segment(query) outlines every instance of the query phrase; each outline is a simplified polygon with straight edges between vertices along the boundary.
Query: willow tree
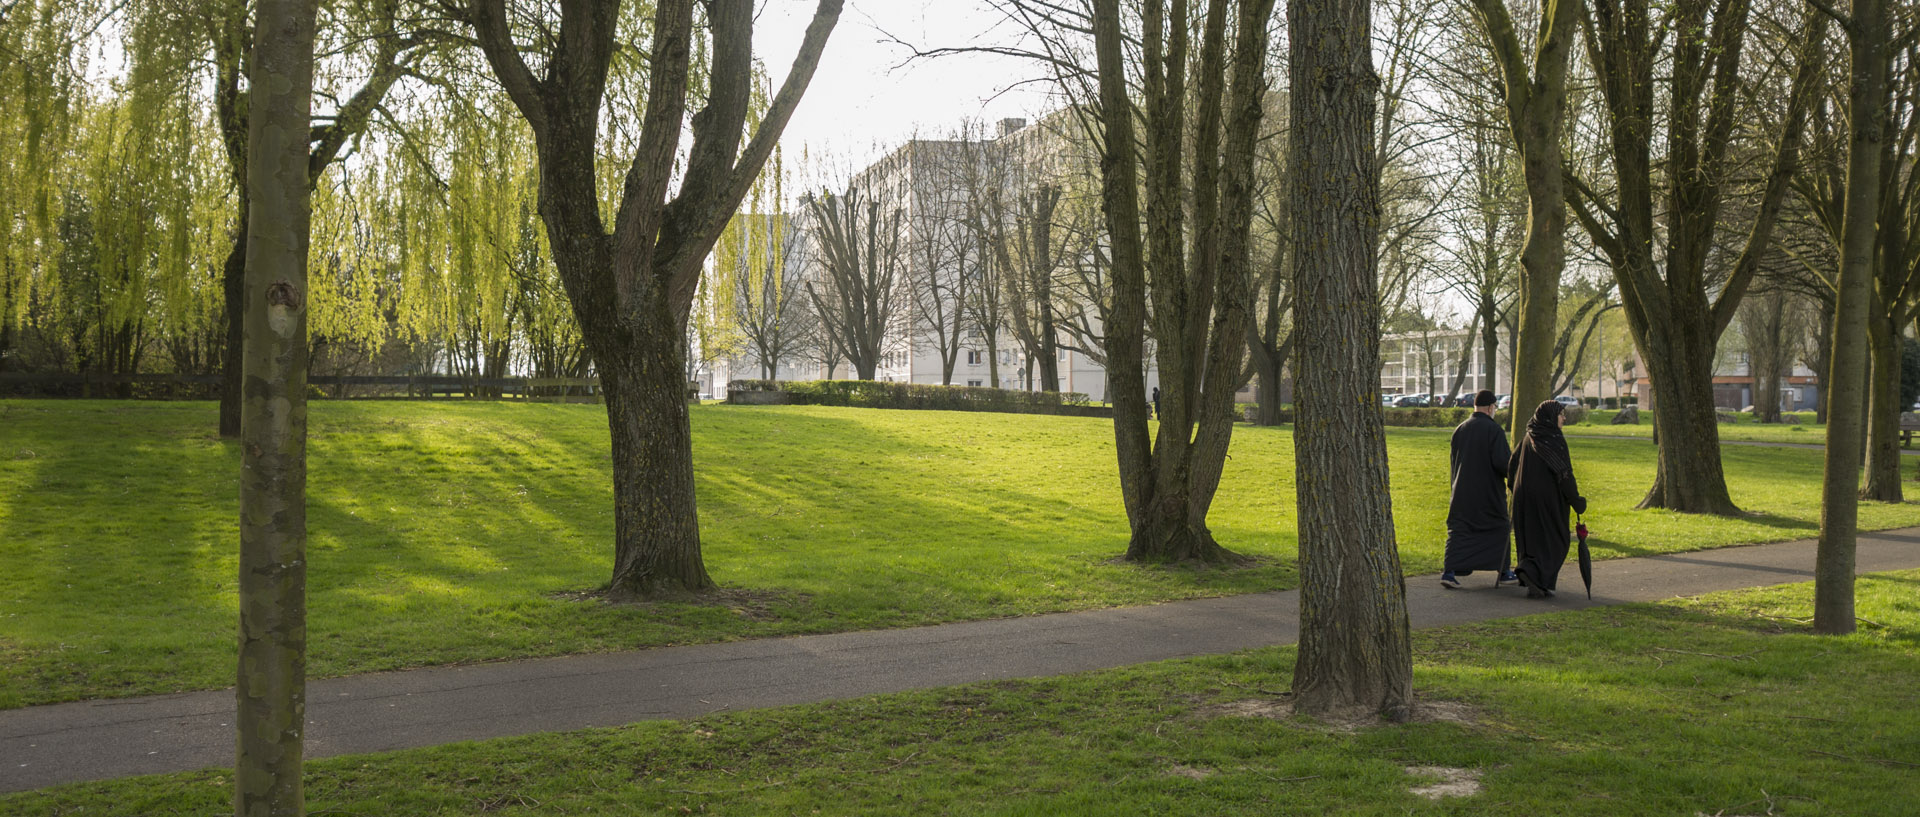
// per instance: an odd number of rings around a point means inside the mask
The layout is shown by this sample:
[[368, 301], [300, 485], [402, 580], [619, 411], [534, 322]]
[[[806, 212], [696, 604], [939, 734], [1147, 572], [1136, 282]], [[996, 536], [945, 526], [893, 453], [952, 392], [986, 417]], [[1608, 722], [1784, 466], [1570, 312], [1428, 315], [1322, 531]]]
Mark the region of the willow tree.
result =
[[[310, 125], [308, 168], [310, 190], [343, 154], [354, 139], [366, 133], [391, 89], [416, 69], [432, 37], [404, 28], [410, 10], [399, 0], [343, 4], [341, 14], [331, 17], [322, 51], [340, 66], [320, 78], [329, 98], [341, 101], [326, 119]], [[249, 15], [250, 0], [221, 0], [204, 4], [176, 0], [155, 5], [175, 10], [169, 18], [155, 20], [180, 37], [204, 37], [205, 58], [182, 68], [193, 71], [201, 60], [211, 65], [215, 109], [233, 186], [239, 192], [247, 189], [252, 84], [243, 80], [256, 38]], [[219, 420], [221, 436], [230, 437], [239, 434], [242, 394], [241, 359], [247, 208], [245, 192], [234, 198], [233, 239], [222, 270], [227, 320], [226, 365]]]
[[[1589, 23], [1610, 138], [1607, 152], [1617, 189], [1611, 196], [1576, 178], [1569, 196], [1579, 221], [1606, 258], [1618, 283], [1629, 327], [1657, 392], [1652, 408], [1661, 437], [1655, 481], [1640, 506], [1700, 513], [1735, 514], [1721, 461], [1711, 377], [1719, 338], [1732, 320], [1766, 250], [1798, 160], [1804, 115], [1822, 57], [1819, 17], [1811, 16], [1803, 27], [1786, 109], [1771, 129], [1773, 149], [1750, 224], [1729, 265], [1720, 238], [1737, 152], [1729, 149], [1740, 127], [1755, 117], [1739, 105], [1754, 62], [1743, 57], [1750, 38], [1751, 0], [1686, 0], [1668, 5], [1631, 0], [1596, 5]], [[1656, 159], [1656, 143], [1666, 152]]]
[[[1253, 161], [1267, 87], [1264, 75], [1273, 0], [1211, 0], [1200, 20], [1190, 20], [1188, 2], [1152, 0], [1124, 17], [1117, 0], [1100, 0], [1090, 8], [1098, 84], [1097, 140], [1101, 146], [1102, 199], [1111, 251], [1109, 275], [1112, 303], [1105, 341], [1121, 488], [1131, 532], [1126, 559], [1143, 562], [1226, 561], [1238, 558], [1216, 541], [1205, 520], [1221, 476], [1233, 425], [1233, 396], [1240, 382], [1248, 321], [1250, 235], [1255, 193]], [[1158, 436], [1150, 435], [1144, 372], [1149, 297], [1162, 395]], [[1129, 85], [1133, 64], [1139, 69], [1141, 135], [1136, 139], [1136, 112]], [[1127, 58], [1129, 42], [1139, 43], [1138, 60]], [[1191, 50], [1196, 27], [1200, 41], [1197, 60]]]
[[[608, 590], [610, 598], [639, 598], [713, 588], [701, 555], [685, 389], [685, 344], [689, 316], [705, 259], [764, 165], [806, 88], [841, 9], [841, 0], [821, 0], [783, 85], [743, 149], [754, 72], [751, 0], [713, 0], [705, 5], [704, 76], [694, 73], [694, 0], [661, 0], [653, 7], [644, 113], [608, 223], [603, 214], [598, 160], [610, 69], [621, 48], [616, 28], [624, 5], [620, 0], [572, 0], [508, 9], [506, 0], [474, 0], [462, 11], [492, 71], [534, 133], [540, 168], [539, 207], [555, 262], [601, 379], [610, 426], [615, 514], [615, 562]], [[689, 103], [701, 90], [707, 104], [689, 117]], [[682, 135], [690, 118], [693, 140], [683, 148]]]
[[47, 287], [57, 265], [60, 250], [59, 231], [63, 200], [63, 182], [74, 175], [64, 164], [85, 107], [90, 48], [75, 48], [111, 9], [99, 0], [24, 0], [10, 5], [0, 17], [0, 214], [0, 280], [0, 372], [9, 369], [14, 363], [35, 291]]

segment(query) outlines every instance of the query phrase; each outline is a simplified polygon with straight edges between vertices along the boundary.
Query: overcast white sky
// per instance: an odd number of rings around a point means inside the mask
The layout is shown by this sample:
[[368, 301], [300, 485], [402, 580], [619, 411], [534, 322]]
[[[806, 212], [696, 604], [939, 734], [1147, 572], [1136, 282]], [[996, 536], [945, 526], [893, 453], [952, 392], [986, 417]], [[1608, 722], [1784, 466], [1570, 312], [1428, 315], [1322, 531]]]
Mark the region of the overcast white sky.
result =
[[[1003, 16], [981, 0], [848, 0], [810, 87], [785, 132], [784, 143], [790, 152], [802, 145], [861, 163], [897, 146], [916, 131], [929, 138], [944, 138], [965, 119], [1033, 118], [1057, 106], [1045, 96], [1049, 86], [1027, 85], [1002, 93], [1026, 79], [1040, 75], [1042, 67], [1016, 59], [973, 54], [906, 62], [913, 52], [891, 40], [889, 35], [923, 48], [977, 45]], [[816, 3], [812, 0], [766, 0], [755, 30], [755, 51], [777, 84], [784, 81]]]

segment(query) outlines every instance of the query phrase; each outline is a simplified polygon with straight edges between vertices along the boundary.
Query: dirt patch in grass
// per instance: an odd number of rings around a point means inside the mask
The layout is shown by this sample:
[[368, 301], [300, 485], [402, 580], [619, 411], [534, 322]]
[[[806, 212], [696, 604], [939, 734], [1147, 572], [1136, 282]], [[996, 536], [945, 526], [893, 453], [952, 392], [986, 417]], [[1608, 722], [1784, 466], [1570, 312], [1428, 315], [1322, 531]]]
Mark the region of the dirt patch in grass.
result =
[[[1251, 698], [1203, 707], [1195, 711], [1195, 716], [1211, 718], [1234, 717], [1251, 717], [1285, 721], [1294, 719], [1294, 702], [1290, 695], [1267, 698]], [[1463, 702], [1444, 700], [1417, 700], [1412, 708], [1408, 723], [1452, 723], [1475, 726], [1487, 719], [1479, 709]], [[1369, 709], [1358, 709], [1310, 719], [1312, 724], [1336, 733], [1353, 733], [1363, 729], [1390, 724], [1379, 713]]]
[[694, 594], [678, 594], [642, 602], [621, 602], [609, 601], [606, 592], [600, 589], [555, 591], [547, 594], [552, 599], [577, 602], [596, 601], [618, 607], [648, 609], [667, 604], [675, 604], [728, 609], [745, 621], [771, 621], [779, 619], [782, 611], [806, 606], [811, 600], [811, 594], [778, 590], [723, 588], [706, 593]]
[[1213, 770], [1188, 766], [1181, 764], [1175, 764], [1168, 769], [1168, 776], [1189, 778], [1195, 780], [1203, 780], [1216, 774]]
[[1410, 789], [1410, 793], [1433, 800], [1439, 800], [1446, 797], [1463, 797], [1476, 795], [1482, 791], [1480, 779], [1482, 773], [1478, 770], [1435, 766], [1411, 766], [1403, 768], [1407, 774], [1419, 777], [1438, 777], [1439, 782]]

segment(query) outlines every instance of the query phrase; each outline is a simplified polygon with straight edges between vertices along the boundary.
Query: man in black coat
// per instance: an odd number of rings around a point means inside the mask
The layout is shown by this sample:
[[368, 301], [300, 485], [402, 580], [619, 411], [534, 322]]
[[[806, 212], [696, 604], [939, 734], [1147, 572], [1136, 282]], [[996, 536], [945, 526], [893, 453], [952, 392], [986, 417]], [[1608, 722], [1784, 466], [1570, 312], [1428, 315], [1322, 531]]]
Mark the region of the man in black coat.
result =
[[1480, 390], [1474, 397], [1475, 412], [1453, 432], [1451, 444], [1451, 494], [1447, 522], [1448, 532], [1441, 584], [1450, 590], [1461, 587], [1458, 577], [1480, 570], [1498, 570], [1495, 586], [1516, 579], [1511, 569], [1506, 484], [1510, 455], [1505, 433], [1494, 419], [1496, 396], [1491, 390]]

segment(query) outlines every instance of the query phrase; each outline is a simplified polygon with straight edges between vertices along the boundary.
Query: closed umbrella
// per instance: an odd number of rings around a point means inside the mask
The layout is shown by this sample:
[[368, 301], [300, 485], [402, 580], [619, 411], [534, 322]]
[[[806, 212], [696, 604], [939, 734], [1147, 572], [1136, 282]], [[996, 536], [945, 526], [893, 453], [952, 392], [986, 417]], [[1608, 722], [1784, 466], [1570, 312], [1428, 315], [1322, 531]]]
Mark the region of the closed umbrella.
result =
[[1578, 560], [1581, 575], [1587, 591], [1588, 597], [1591, 601], [1592, 571], [1592, 562], [1591, 555], [1587, 540], [1588, 536], [1588, 529], [1577, 514], [1576, 532], [1578, 540]]

